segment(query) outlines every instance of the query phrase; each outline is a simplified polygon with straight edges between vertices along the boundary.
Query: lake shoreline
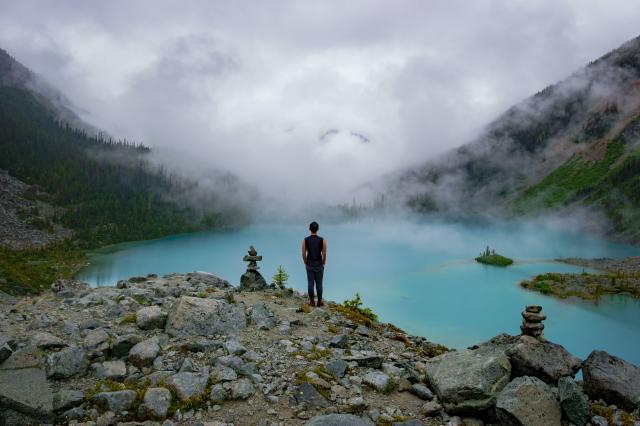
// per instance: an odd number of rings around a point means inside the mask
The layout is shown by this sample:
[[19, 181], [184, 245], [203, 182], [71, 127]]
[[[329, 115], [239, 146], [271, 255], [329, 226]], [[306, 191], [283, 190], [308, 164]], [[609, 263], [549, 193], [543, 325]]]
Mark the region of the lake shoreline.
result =
[[[79, 281], [60, 281], [38, 296], [0, 299], [0, 337], [5, 344], [0, 352], [0, 375], [10, 375], [13, 381], [0, 388], [0, 405], [7, 413], [25, 424], [44, 422], [93, 421], [97, 423], [135, 421], [157, 426], [166, 418], [178, 424], [191, 424], [195, 420], [264, 426], [264, 419], [295, 425], [343, 424], [368, 425], [410, 421], [424, 425], [497, 423], [514, 415], [526, 424], [531, 419], [523, 407], [552, 417], [546, 424], [556, 425], [601, 415], [638, 419], [638, 412], [630, 399], [635, 389], [623, 389], [622, 394], [611, 394], [610, 389], [619, 390], [623, 379], [617, 367], [640, 378], [640, 368], [605, 352], [595, 350], [583, 360], [572, 355], [562, 346], [540, 338], [502, 334], [466, 349], [451, 351], [420, 336], [407, 334], [397, 327], [361, 316], [356, 308], [327, 301], [326, 308], [310, 308], [303, 293], [268, 286], [248, 292], [209, 272], [136, 276], [112, 286], [92, 288]], [[545, 310], [530, 305], [522, 316], [527, 321], [544, 321]], [[581, 404], [567, 412], [562, 402], [569, 386], [572, 401], [578, 398]], [[22, 384], [24, 380], [37, 381], [38, 394], [35, 398]], [[536, 398], [513, 398], [522, 391], [532, 393]], [[582, 367], [584, 384], [573, 378]], [[599, 376], [602, 367], [611, 368], [610, 376]]]

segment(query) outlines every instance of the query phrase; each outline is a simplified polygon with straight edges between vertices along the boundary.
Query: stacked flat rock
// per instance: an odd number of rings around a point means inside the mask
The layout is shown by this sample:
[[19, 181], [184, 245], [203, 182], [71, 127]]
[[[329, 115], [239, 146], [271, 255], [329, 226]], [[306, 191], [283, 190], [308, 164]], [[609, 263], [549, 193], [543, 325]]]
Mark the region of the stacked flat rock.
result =
[[241, 276], [240, 283], [240, 289], [250, 291], [263, 289], [268, 286], [265, 280], [258, 271], [259, 267], [257, 262], [262, 260], [262, 256], [259, 256], [253, 245], [249, 247], [248, 254], [243, 257], [243, 261], [248, 262], [246, 272]]
[[522, 334], [534, 337], [542, 341], [544, 340], [543, 330], [545, 325], [541, 322], [547, 319], [545, 315], [541, 314], [542, 307], [538, 305], [528, 305], [522, 313], [523, 321], [520, 327]]

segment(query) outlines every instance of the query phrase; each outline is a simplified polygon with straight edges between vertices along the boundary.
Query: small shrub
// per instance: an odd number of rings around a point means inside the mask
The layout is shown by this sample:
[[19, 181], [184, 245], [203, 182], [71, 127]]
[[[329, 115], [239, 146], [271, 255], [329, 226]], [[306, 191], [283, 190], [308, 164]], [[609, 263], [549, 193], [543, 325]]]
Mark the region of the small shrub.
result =
[[284, 268], [280, 265], [277, 269], [275, 274], [272, 279], [273, 279], [273, 284], [275, 284], [281, 290], [285, 288], [288, 281], [289, 275], [285, 272]]

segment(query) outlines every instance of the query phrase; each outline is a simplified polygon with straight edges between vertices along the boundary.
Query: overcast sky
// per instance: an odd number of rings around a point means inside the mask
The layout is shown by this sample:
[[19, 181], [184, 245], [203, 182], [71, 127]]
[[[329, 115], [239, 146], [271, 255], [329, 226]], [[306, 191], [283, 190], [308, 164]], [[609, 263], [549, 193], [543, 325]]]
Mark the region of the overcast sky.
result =
[[193, 164], [197, 161], [238, 174], [266, 190], [297, 198], [318, 190], [320, 200], [333, 201], [347, 195], [347, 189], [365, 180], [430, 157], [471, 140], [492, 119], [513, 104], [560, 79], [640, 33], [640, 0], [376, 1], [372, 0], [326, 1], [61, 1], [0, 0], [0, 46], [70, 97], [84, 119], [114, 135], [143, 142], [156, 148], [168, 161]]

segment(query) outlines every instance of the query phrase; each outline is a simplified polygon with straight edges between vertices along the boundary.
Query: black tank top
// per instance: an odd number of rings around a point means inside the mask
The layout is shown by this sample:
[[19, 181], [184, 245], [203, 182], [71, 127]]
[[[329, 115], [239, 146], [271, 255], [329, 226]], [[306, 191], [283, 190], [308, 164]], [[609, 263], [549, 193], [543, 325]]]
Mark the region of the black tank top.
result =
[[305, 238], [305, 243], [307, 251], [307, 267], [321, 267], [323, 264], [322, 254], [323, 242], [323, 238], [316, 235], [311, 235]]

